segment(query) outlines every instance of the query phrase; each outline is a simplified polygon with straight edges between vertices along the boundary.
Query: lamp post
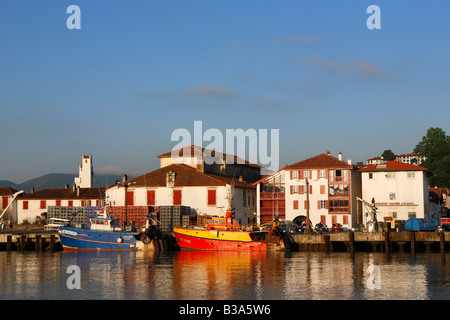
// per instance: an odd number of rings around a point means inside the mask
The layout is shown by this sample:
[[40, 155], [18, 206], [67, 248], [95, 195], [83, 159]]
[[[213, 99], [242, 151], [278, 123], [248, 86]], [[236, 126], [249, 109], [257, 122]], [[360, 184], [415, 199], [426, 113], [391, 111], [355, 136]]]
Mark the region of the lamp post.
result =
[[311, 234], [310, 222], [309, 209], [310, 205], [309, 200], [309, 182], [308, 178], [305, 179], [306, 183], [306, 198], [307, 196], [306, 203], [306, 211], [307, 215], [306, 228], [304, 232], [304, 234]]

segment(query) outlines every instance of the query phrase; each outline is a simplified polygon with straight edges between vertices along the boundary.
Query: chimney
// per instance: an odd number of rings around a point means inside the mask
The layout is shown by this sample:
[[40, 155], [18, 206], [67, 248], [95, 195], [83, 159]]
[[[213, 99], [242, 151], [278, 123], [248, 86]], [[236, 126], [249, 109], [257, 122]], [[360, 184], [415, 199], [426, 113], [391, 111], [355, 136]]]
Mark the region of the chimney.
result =
[[77, 186], [77, 197], [81, 196], [80, 195], [80, 188], [81, 187]]
[[352, 165], [352, 160], [350, 159], [348, 159], [347, 162], [349, 165]]
[[35, 191], [34, 185], [33, 187], [32, 185], [31, 192], [32, 193], [36, 192]]
[[342, 154], [343, 153], [339, 152], [338, 158], [341, 162], [342, 160]]
[[74, 192], [76, 189], [76, 185], [77, 184], [73, 183], [73, 188], [72, 188]]
[[330, 155], [331, 154], [330, 151], [327, 151], [327, 155]]
[[67, 190], [69, 188], [69, 184], [66, 184], [65, 187]]
[[242, 174], [240, 177], [239, 175], [239, 181], [242, 182], [243, 180]]
[[127, 175], [125, 174], [123, 174], [123, 182], [127, 181], [128, 179], [127, 180]]

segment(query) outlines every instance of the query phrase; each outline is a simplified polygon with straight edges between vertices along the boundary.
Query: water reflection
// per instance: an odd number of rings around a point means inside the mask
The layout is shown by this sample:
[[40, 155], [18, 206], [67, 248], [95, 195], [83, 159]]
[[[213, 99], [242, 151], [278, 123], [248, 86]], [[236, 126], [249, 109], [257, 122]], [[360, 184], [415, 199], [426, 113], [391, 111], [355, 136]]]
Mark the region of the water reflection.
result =
[[[406, 254], [360, 253], [353, 254], [345, 253], [299, 252], [288, 254], [281, 252], [265, 252], [261, 253], [235, 252], [182, 251], [173, 253], [137, 252], [88, 252], [84, 253], [68, 252], [42, 253], [0, 252], [0, 299], [101, 299], [204, 300], [231, 300], [248, 299], [252, 300], [367, 299], [450, 299], [450, 266], [439, 254], [417, 254], [413, 256]], [[72, 265], [79, 265], [81, 273], [81, 290], [70, 290], [67, 286], [67, 268]]]

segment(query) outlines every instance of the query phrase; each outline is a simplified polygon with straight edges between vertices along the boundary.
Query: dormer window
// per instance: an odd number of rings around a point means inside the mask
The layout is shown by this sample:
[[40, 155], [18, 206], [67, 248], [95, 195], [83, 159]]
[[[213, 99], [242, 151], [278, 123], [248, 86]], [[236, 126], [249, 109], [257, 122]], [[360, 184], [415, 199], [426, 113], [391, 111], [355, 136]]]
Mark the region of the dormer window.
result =
[[166, 186], [169, 187], [174, 187], [175, 183], [175, 176], [176, 174], [174, 172], [170, 171], [166, 174]]

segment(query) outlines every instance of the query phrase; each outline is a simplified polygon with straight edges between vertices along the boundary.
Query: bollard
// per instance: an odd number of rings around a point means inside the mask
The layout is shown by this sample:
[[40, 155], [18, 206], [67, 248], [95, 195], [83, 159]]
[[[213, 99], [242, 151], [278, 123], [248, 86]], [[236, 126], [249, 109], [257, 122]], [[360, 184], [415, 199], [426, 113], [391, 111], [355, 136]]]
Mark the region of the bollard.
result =
[[445, 253], [445, 234], [444, 232], [440, 232], [440, 251], [442, 254]]

